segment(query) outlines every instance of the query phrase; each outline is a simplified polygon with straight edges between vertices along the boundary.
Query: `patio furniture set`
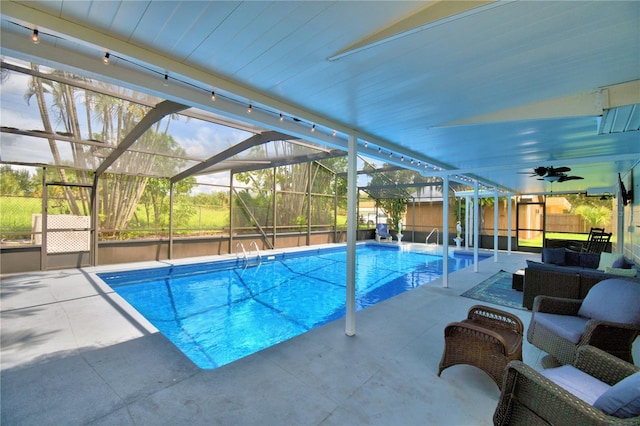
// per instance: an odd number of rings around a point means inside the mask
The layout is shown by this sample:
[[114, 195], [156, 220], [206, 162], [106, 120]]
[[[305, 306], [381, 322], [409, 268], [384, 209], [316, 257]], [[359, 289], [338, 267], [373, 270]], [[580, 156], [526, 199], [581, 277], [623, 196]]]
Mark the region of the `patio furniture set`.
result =
[[523, 324], [515, 315], [498, 309], [477, 305], [470, 308], [466, 319], [448, 324], [444, 329], [445, 345], [437, 376], [446, 368], [460, 364], [467, 364], [481, 369], [493, 379], [502, 392], [493, 419], [496, 425], [528, 425], [535, 424], [568, 425], [640, 424], [640, 367], [634, 365], [631, 350], [633, 342], [640, 332], [640, 282], [613, 277], [594, 285], [582, 300], [539, 295], [535, 298], [530, 325], [527, 330], [527, 341], [549, 354], [543, 361], [544, 371], [538, 371], [524, 363], [522, 358]]

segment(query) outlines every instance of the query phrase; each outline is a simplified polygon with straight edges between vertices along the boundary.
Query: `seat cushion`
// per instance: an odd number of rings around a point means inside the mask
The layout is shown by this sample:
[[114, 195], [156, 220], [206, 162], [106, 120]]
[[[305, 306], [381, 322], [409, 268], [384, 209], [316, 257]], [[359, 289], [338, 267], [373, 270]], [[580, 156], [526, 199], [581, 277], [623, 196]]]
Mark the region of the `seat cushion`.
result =
[[543, 248], [541, 258], [543, 263], [548, 264], [565, 265], [565, 258], [566, 248]]
[[588, 319], [578, 316], [563, 315], [546, 313], [540, 312], [536, 312], [534, 318], [536, 322], [551, 331], [555, 334], [573, 343], [577, 344], [585, 329]]
[[601, 255], [597, 253], [580, 253], [580, 261], [579, 266], [585, 268], [594, 269], [598, 268], [600, 260]]
[[613, 267], [614, 263], [624, 257], [620, 254], [602, 252], [600, 255], [600, 260], [597, 269], [604, 272], [607, 267]]
[[590, 289], [585, 298], [579, 310], [578, 314], [583, 317], [597, 320], [629, 324], [640, 325], [640, 287], [640, 283], [633, 281], [620, 278], [610, 278], [600, 282]]
[[580, 266], [580, 253], [572, 250], [567, 249], [565, 252], [565, 265], [570, 266]]
[[605, 267], [605, 273], [627, 277], [635, 277], [637, 274], [637, 270], [634, 268], [627, 269], [625, 268]]
[[615, 261], [614, 262], [611, 267], [613, 268], [630, 269], [633, 265], [633, 264], [627, 261], [624, 257], [621, 257]]
[[608, 414], [621, 418], [627, 418], [640, 416], [640, 371], [619, 382], [605, 392], [595, 401], [594, 406]]
[[589, 404], [592, 405], [604, 394], [611, 388], [609, 385], [593, 377], [570, 365], [565, 365], [560, 367], [547, 369], [539, 373], [567, 391]]

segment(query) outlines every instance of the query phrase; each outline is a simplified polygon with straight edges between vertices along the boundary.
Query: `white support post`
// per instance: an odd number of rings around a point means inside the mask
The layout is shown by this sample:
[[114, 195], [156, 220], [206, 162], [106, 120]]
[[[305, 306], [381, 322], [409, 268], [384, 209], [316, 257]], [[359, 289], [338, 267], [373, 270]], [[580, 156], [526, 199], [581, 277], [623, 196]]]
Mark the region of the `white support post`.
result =
[[169, 196], [169, 213], [170, 211], [169, 218], [169, 249], [168, 258], [173, 260], [173, 245], [174, 223], [173, 219], [174, 215], [174, 183], [170, 181]]
[[355, 300], [356, 258], [357, 221], [357, 138], [353, 135], [349, 135], [348, 144], [347, 197], [347, 266], [346, 289], [346, 306], [345, 333], [348, 337], [356, 335], [355, 314]]
[[471, 217], [470, 212], [471, 204], [471, 200], [469, 196], [466, 196], [465, 199], [465, 248], [468, 250], [470, 242], [470, 238], [471, 234], [469, 227], [470, 227], [470, 219]]
[[620, 254], [624, 254], [624, 244], [625, 226], [624, 203], [621, 195], [619, 191], [618, 193], [616, 205], [617, 207], [617, 213], [618, 217], [617, 222], [617, 228], [616, 230], [617, 234], [616, 253]]
[[498, 234], [499, 224], [499, 213], [498, 206], [499, 208], [498, 199], [498, 190], [499, 189], [495, 188], [494, 199], [494, 262], [498, 263], [498, 244], [499, 238]]
[[445, 175], [443, 179], [442, 199], [443, 205], [443, 265], [442, 286], [447, 289], [448, 286], [448, 256], [449, 236], [448, 232], [449, 226], [449, 176]]
[[511, 193], [509, 193], [508, 196], [508, 214], [507, 212], [508, 218], [507, 240], [507, 244], [508, 256], [512, 255], [511, 254], [512, 248], [512, 209], [513, 197]]
[[474, 237], [474, 248], [473, 252], [474, 264], [474, 272], [478, 272], [478, 261], [479, 231], [479, 187], [477, 178], [474, 182], [474, 203], [473, 222], [474, 229], [473, 233]]

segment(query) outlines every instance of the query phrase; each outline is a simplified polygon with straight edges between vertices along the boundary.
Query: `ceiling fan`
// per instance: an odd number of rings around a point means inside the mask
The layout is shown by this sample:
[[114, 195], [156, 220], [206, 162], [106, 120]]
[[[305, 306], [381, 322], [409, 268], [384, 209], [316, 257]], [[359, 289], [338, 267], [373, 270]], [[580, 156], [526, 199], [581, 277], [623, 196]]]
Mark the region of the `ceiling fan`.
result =
[[571, 180], [576, 180], [583, 179], [583, 177], [577, 176], [571, 176], [566, 173], [572, 170], [568, 167], [559, 167], [555, 168], [551, 166], [549, 167], [540, 166], [533, 169], [533, 173], [529, 176], [534, 177], [538, 177], [538, 180], [542, 180], [550, 182], [563, 182]]

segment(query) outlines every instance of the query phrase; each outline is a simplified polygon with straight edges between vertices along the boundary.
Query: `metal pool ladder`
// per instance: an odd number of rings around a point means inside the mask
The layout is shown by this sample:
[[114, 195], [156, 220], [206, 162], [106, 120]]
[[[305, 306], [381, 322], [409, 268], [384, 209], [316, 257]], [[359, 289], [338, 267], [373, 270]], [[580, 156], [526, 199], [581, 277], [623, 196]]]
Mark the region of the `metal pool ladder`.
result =
[[257, 265], [261, 265], [262, 261], [262, 257], [261, 255], [257, 244], [256, 241], [251, 241], [249, 245], [249, 253], [251, 253], [252, 246], [255, 250], [256, 254]]
[[255, 263], [260, 266], [262, 262], [262, 257], [259, 250], [256, 241], [251, 241], [249, 248], [249, 253], [248, 255], [242, 242], [238, 242], [235, 249], [236, 253], [236, 257], [240, 257], [239, 253], [241, 249], [244, 266], [246, 269], [249, 265], [249, 254], [251, 253], [251, 249], [255, 247], [256, 254], [255, 258], [257, 262]]
[[438, 228], [434, 228], [428, 235], [425, 240], [425, 244], [428, 244], [428, 241], [431, 236], [435, 231], [436, 233], [436, 245], [439, 245], [439, 230]]

